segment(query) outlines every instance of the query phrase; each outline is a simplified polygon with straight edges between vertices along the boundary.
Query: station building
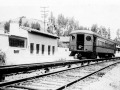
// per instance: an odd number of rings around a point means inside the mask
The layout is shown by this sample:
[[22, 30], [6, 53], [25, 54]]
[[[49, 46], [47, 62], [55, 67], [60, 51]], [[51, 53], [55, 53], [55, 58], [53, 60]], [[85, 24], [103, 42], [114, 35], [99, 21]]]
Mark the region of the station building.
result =
[[[11, 22], [10, 25], [10, 32], [5, 34], [3, 30], [0, 30], [0, 43], [1, 41], [0, 47], [0, 51], [1, 49], [4, 53], [5, 51], [6, 57], [6, 61], [5, 61], [7, 65], [12, 64], [17, 64], [32, 63], [36, 63], [41, 62], [41, 58], [43, 57], [47, 57], [47, 58], [51, 56], [54, 56], [58, 49], [57, 50], [57, 45], [58, 37], [49, 33], [45, 32], [41, 30], [40, 31], [26, 27], [19, 27], [19, 24], [14, 22]], [[49, 59], [48, 61], [50, 62]]]

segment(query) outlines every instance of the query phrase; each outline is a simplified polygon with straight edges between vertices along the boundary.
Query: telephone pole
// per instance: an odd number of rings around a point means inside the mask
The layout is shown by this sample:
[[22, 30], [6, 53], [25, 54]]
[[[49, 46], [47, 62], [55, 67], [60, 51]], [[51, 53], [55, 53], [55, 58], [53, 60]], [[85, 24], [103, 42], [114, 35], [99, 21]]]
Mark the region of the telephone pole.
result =
[[45, 28], [46, 20], [45, 20], [47, 16], [47, 12], [49, 11], [45, 11], [47, 10], [45, 9], [49, 7], [40, 7], [43, 8], [43, 11], [40, 11], [44, 13], [42, 14], [43, 16], [44, 22], [43, 20], [44, 24], [44, 30], [45, 32]]

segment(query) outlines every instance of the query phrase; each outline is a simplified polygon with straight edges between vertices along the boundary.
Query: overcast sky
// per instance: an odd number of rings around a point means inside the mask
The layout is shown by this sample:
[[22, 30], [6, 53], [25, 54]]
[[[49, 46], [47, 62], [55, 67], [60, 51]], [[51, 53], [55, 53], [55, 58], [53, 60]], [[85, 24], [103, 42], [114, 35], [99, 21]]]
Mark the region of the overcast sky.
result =
[[41, 16], [42, 12], [40, 11], [44, 10], [40, 7], [49, 7], [45, 9], [50, 12], [48, 12], [48, 17], [52, 11], [53, 13], [53, 14], [56, 18], [58, 14], [62, 14], [66, 17], [74, 17], [75, 20], [79, 21], [79, 24], [83, 26], [90, 27], [91, 27], [92, 24], [98, 24], [98, 26], [102, 26], [101, 25], [111, 29], [112, 38], [114, 38], [116, 33], [115, 31], [119, 28], [120, 28], [120, 1], [118, 0], [0, 0], [0, 21], [5, 21], [10, 19], [14, 19], [19, 17], [22, 16], [26, 16], [27, 18], [31, 18], [38, 19], [42, 20]]

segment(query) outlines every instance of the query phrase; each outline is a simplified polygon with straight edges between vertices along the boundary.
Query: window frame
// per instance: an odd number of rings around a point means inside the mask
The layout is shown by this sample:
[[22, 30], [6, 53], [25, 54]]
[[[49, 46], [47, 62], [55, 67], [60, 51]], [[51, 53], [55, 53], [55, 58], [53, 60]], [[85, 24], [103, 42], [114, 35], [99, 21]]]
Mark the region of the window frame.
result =
[[9, 36], [8, 40], [9, 38], [9, 46], [12, 47], [22, 48], [26, 48], [27, 44], [26, 46], [27, 42], [27, 38], [20, 37], [14, 36]]
[[45, 49], [45, 45], [43, 43], [41, 47], [42, 48], [41, 50], [42, 52], [42, 56], [44, 53]]
[[51, 47], [52, 46], [48, 45], [48, 55], [50, 55]]
[[55, 46], [52, 46], [52, 53], [54, 56], [55, 50]]
[[34, 52], [34, 43], [30, 43], [30, 53], [33, 54]]
[[36, 54], [39, 54], [40, 46], [40, 44], [36, 44]]

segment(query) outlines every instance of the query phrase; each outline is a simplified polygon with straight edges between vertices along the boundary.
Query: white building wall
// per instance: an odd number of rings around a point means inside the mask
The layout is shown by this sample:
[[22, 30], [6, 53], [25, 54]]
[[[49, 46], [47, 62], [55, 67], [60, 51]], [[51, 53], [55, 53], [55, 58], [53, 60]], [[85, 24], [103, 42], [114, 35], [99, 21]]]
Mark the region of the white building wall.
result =
[[2, 48], [8, 46], [8, 35], [2, 34], [0, 34], [0, 48]]
[[30, 51], [30, 43], [34, 43], [34, 54], [32, 55], [36, 55], [36, 50], [35, 52], [36, 48], [36, 44], [40, 44], [40, 54], [38, 55], [43, 55], [41, 54], [42, 52], [42, 45], [44, 45], [45, 49], [44, 48], [45, 51], [43, 56], [47, 56], [48, 54], [48, 45], [50, 45], [50, 55], [52, 55], [52, 46], [55, 46], [55, 53], [57, 50], [57, 39], [44, 36], [32, 34], [33, 33], [30, 33], [28, 34], [29, 38], [29, 47], [28, 45]]
[[10, 25], [10, 34], [15, 35], [19, 35], [20, 34], [19, 25], [18, 23], [11, 22]]
[[[2, 49], [6, 54], [6, 65], [17, 64], [33, 63], [37, 63], [53, 61], [58, 59], [57, 57], [53, 60], [52, 56], [53, 58], [52, 51], [52, 46], [54, 46], [55, 46], [55, 53], [57, 50], [57, 40], [58, 39], [45, 36], [41, 36], [39, 33], [39, 35], [33, 34], [26, 30], [21, 28], [19, 28], [19, 25], [15, 23], [11, 23], [13, 24], [10, 24], [10, 34], [8, 35], [2, 34], [0, 34], [0, 49]], [[18, 47], [13, 47], [9, 46], [9, 35], [14, 35], [23, 38], [21, 37], [26, 38], [27, 42], [27, 47], [22, 48]], [[39, 52], [40, 54], [39, 55], [35, 53], [37, 52], [35, 51], [33, 55], [31, 55], [30, 50], [30, 43], [34, 43], [34, 50], [36, 50], [36, 45], [36, 44], [40, 44], [40, 52]], [[42, 44], [45, 45], [45, 51], [44, 55], [41, 55], [42, 51], [41, 52], [42, 48], [41, 50], [42, 46]], [[50, 49], [50, 55], [48, 55], [48, 45], [50, 45], [51, 46]], [[18, 51], [18, 53], [15, 53], [15, 51]]]
[[26, 37], [27, 39], [28, 35], [28, 31], [21, 28], [20, 28], [18, 23], [16, 23], [12, 22], [11, 24], [10, 22], [10, 35], [13, 35], [22, 37]]
[[[6, 55], [6, 65], [13, 64], [17, 64], [24, 63], [23, 59], [24, 60], [23, 58], [26, 56], [28, 56], [28, 51], [27, 47], [23, 48], [17, 47], [13, 47], [9, 46], [9, 36], [14, 35], [20, 37], [28, 38], [28, 31], [21, 28], [20, 28], [18, 23], [11, 22], [10, 25], [10, 31], [8, 35], [6, 34], [0, 34], [0, 42], [2, 42], [0, 45], [0, 50], [1, 48], [3, 52], [4, 51]], [[14, 53], [14, 51], [18, 51], [20, 53]]]
[[[3, 55], [2, 52], [5, 53], [7, 52], [8, 46], [8, 36], [3, 34], [0, 34], [0, 54]], [[6, 63], [3, 63], [7, 61], [5, 60], [0, 60], [0, 65], [4, 65]]]
[[2, 34], [0, 34], [0, 50], [4, 51], [4, 53], [7, 49], [9, 45], [8, 40], [8, 35]]

